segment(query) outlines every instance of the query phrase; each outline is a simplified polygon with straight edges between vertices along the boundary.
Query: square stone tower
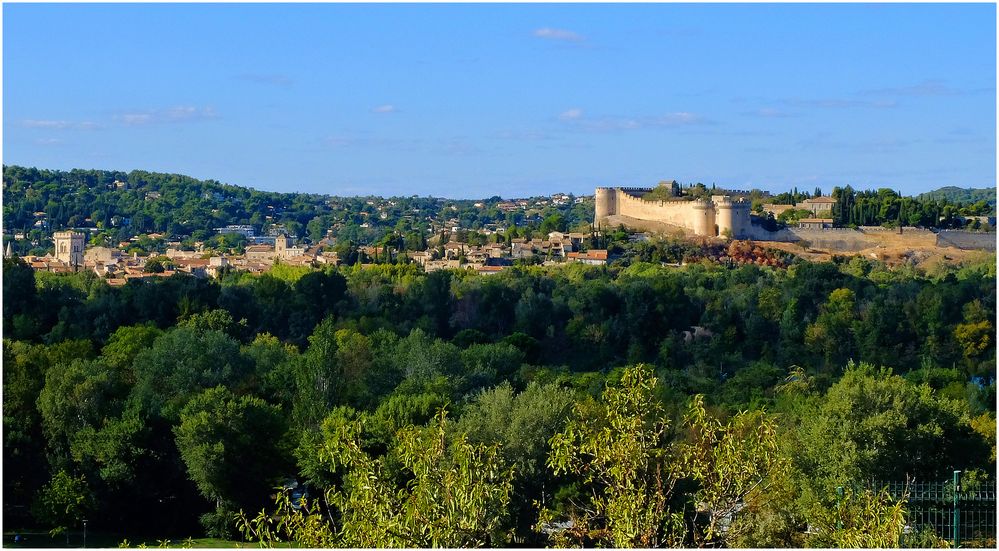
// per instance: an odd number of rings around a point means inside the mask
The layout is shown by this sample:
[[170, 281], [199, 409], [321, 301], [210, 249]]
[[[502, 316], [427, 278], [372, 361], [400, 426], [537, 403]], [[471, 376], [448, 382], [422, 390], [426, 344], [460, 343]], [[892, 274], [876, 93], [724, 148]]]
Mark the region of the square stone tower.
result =
[[279, 258], [283, 258], [287, 257], [287, 253], [288, 245], [289, 240], [286, 234], [282, 233], [275, 237], [275, 256]]
[[83, 265], [84, 255], [85, 237], [83, 233], [71, 231], [54, 232], [53, 237], [55, 244], [55, 258], [71, 266], [78, 267]]

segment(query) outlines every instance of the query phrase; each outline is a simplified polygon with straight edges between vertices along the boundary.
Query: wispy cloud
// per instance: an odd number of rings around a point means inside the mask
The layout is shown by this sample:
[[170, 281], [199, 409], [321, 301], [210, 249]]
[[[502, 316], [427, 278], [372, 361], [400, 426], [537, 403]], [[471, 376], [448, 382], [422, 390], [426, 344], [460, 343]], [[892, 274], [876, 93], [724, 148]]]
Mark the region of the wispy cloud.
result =
[[191, 122], [214, 119], [218, 116], [214, 109], [210, 107], [176, 106], [170, 108], [144, 111], [126, 112], [113, 116], [114, 120], [127, 126], [138, 126], [163, 123], [174, 123]]
[[800, 107], [808, 107], [828, 109], [872, 108], [884, 109], [882, 108], [893, 108], [897, 106], [897, 102], [893, 100], [863, 100], [843, 98], [808, 99], [796, 98], [784, 99], [784, 103], [788, 105]]
[[328, 136], [323, 141], [323, 145], [329, 148], [337, 149], [351, 146], [356, 144], [356, 140], [348, 137], [340, 136]]
[[583, 111], [578, 108], [572, 108], [563, 112], [559, 115], [559, 119], [565, 121], [575, 120], [580, 119], [583, 115]]
[[398, 110], [394, 105], [390, 104], [383, 104], [385, 105], [380, 105], [372, 109], [372, 113], [383, 114], [388, 114], [397, 112]]
[[543, 141], [555, 139], [554, 137], [546, 132], [531, 130], [525, 131], [502, 131], [495, 134], [496, 138], [507, 140], [522, 141]]
[[81, 130], [91, 130], [101, 127], [98, 124], [90, 121], [84, 121], [80, 122], [63, 120], [49, 120], [27, 119], [20, 122], [22, 127], [28, 128], [56, 130], [70, 130], [74, 129]]
[[321, 141], [326, 148], [333, 149], [368, 148], [378, 148], [391, 149], [399, 151], [412, 151], [417, 149], [417, 142], [410, 140], [404, 140], [389, 138], [372, 137], [361, 134], [349, 135], [340, 134], [328, 136]]
[[867, 95], [890, 96], [948, 96], [957, 95], [963, 92], [948, 86], [944, 80], [936, 79], [927, 79], [914, 85], [864, 90], [860, 94]]
[[764, 107], [751, 111], [743, 112], [743, 115], [766, 118], [783, 118], [794, 117], [794, 114], [776, 108]]
[[253, 83], [260, 84], [282, 87], [289, 87], [293, 85], [294, 81], [289, 76], [282, 74], [247, 73], [234, 76], [235, 79]]
[[575, 32], [569, 30], [545, 27], [532, 31], [534, 36], [543, 39], [568, 42], [581, 42], [585, 39], [583, 36]]
[[448, 155], [457, 156], [466, 156], [477, 155], [483, 153], [481, 149], [463, 137], [453, 137], [453, 138], [442, 140], [432, 147], [432, 150]]
[[653, 116], [629, 117], [606, 116], [593, 118], [585, 117], [582, 111], [578, 109], [571, 109], [560, 114], [558, 118], [569, 127], [592, 132], [611, 132], [655, 128], [662, 128], [709, 124], [711, 122], [700, 115], [689, 112], [674, 112]]
[[164, 116], [166, 121], [175, 122], [216, 118], [217, 115], [213, 107], [208, 107], [200, 108], [189, 106], [178, 106], [164, 110]]
[[65, 129], [70, 127], [74, 124], [70, 121], [58, 120], [41, 120], [30, 119], [22, 121], [22, 126], [29, 128], [58, 129]]

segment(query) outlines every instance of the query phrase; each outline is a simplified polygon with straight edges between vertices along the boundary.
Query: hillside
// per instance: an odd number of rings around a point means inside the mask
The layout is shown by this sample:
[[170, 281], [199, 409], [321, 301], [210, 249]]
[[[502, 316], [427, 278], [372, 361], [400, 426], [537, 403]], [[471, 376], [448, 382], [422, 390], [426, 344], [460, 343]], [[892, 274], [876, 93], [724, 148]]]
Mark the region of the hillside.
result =
[[944, 200], [955, 203], [962, 204], [972, 204], [980, 201], [984, 201], [993, 207], [993, 213], [994, 215], [997, 202], [997, 188], [962, 188], [954, 186], [946, 186], [930, 192], [924, 193], [919, 195], [919, 199], [940, 200]]
[[90, 228], [96, 242], [119, 243], [141, 234], [156, 233], [183, 240], [202, 241], [210, 238], [216, 228], [232, 224], [250, 224], [260, 233], [279, 226], [289, 234], [314, 243], [329, 235], [367, 245], [392, 236], [422, 240], [441, 228], [479, 229], [491, 225], [540, 226], [547, 217], [560, 215], [559, 226], [572, 226], [592, 219], [592, 201], [579, 200], [567, 195], [529, 198], [514, 204], [496, 196], [478, 201], [423, 197], [340, 197], [328, 195], [268, 192], [180, 175], [135, 171], [76, 170], [65, 171], [5, 166], [3, 174], [3, 224], [5, 232], [25, 235], [14, 246], [23, 255], [32, 247], [43, 249], [52, 232], [64, 228]]

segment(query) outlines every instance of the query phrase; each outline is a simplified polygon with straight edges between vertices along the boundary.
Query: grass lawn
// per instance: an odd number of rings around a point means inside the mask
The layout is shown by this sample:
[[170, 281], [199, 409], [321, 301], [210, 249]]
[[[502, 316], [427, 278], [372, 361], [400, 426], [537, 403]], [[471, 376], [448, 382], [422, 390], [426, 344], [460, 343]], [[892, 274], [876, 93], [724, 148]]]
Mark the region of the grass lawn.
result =
[[[83, 531], [73, 531], [54, 537], [43, 531], [33, 530], [26, 531], [4, 530], [2, 543], [4, 548], [83, 548]], [[154, 538], [130, 538], [117, 533], [88, 531], [86, 544], [88, 548], [117, 548], [126, 538], [132, 548], [144, 545], [150, 548], [160, 547], [160, 542]], [[211, 538], [191, 538], [190, 547], [195, 548], [256, 548], [257, 544]], [[185, 547], [185, 539], [171, 539], [165, 547], [174, 548]], [[14, 541], [19, 534], [21, 541]]]

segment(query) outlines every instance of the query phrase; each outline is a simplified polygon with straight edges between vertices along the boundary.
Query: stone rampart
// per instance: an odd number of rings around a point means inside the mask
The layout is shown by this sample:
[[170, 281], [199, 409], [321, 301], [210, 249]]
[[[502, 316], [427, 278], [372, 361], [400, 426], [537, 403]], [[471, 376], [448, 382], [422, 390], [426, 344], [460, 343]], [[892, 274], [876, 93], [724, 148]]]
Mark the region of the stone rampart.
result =
[[993, 232], [983, 233], [970, 232], [957, 230], [942, 230], [937, 235], [937, 245], [941, 247], [954, 247], [966, 250], [977, 250], [996, 251], [996, 244], [997, 234]]
[[848, 228], [828, 228], [824, 229], [796, 228], [788, 228], [788, 231], [796, 237], [796, 241], [804, 241], [808, 243], [810, 248], [838, 252], [858, 252], [865, 249], [877, 246], [880, 240], [866, 235], [859, 231]]
[[608, 217], [617, 215], [639, 220], [655, 221], [684, 228], [700, 236], [716, 236], [721, 235], [742, 238], [752, 230], [749, 220], [750, 203], [744, 201], [733, 201], [727, 196], [715, 196], [712, 201], [700, 200], [645, 200], [641, 196], [652, 190], [649, 188], [597, 188], [595, 195], [595, 223], [599, 225], [606, 223]]

